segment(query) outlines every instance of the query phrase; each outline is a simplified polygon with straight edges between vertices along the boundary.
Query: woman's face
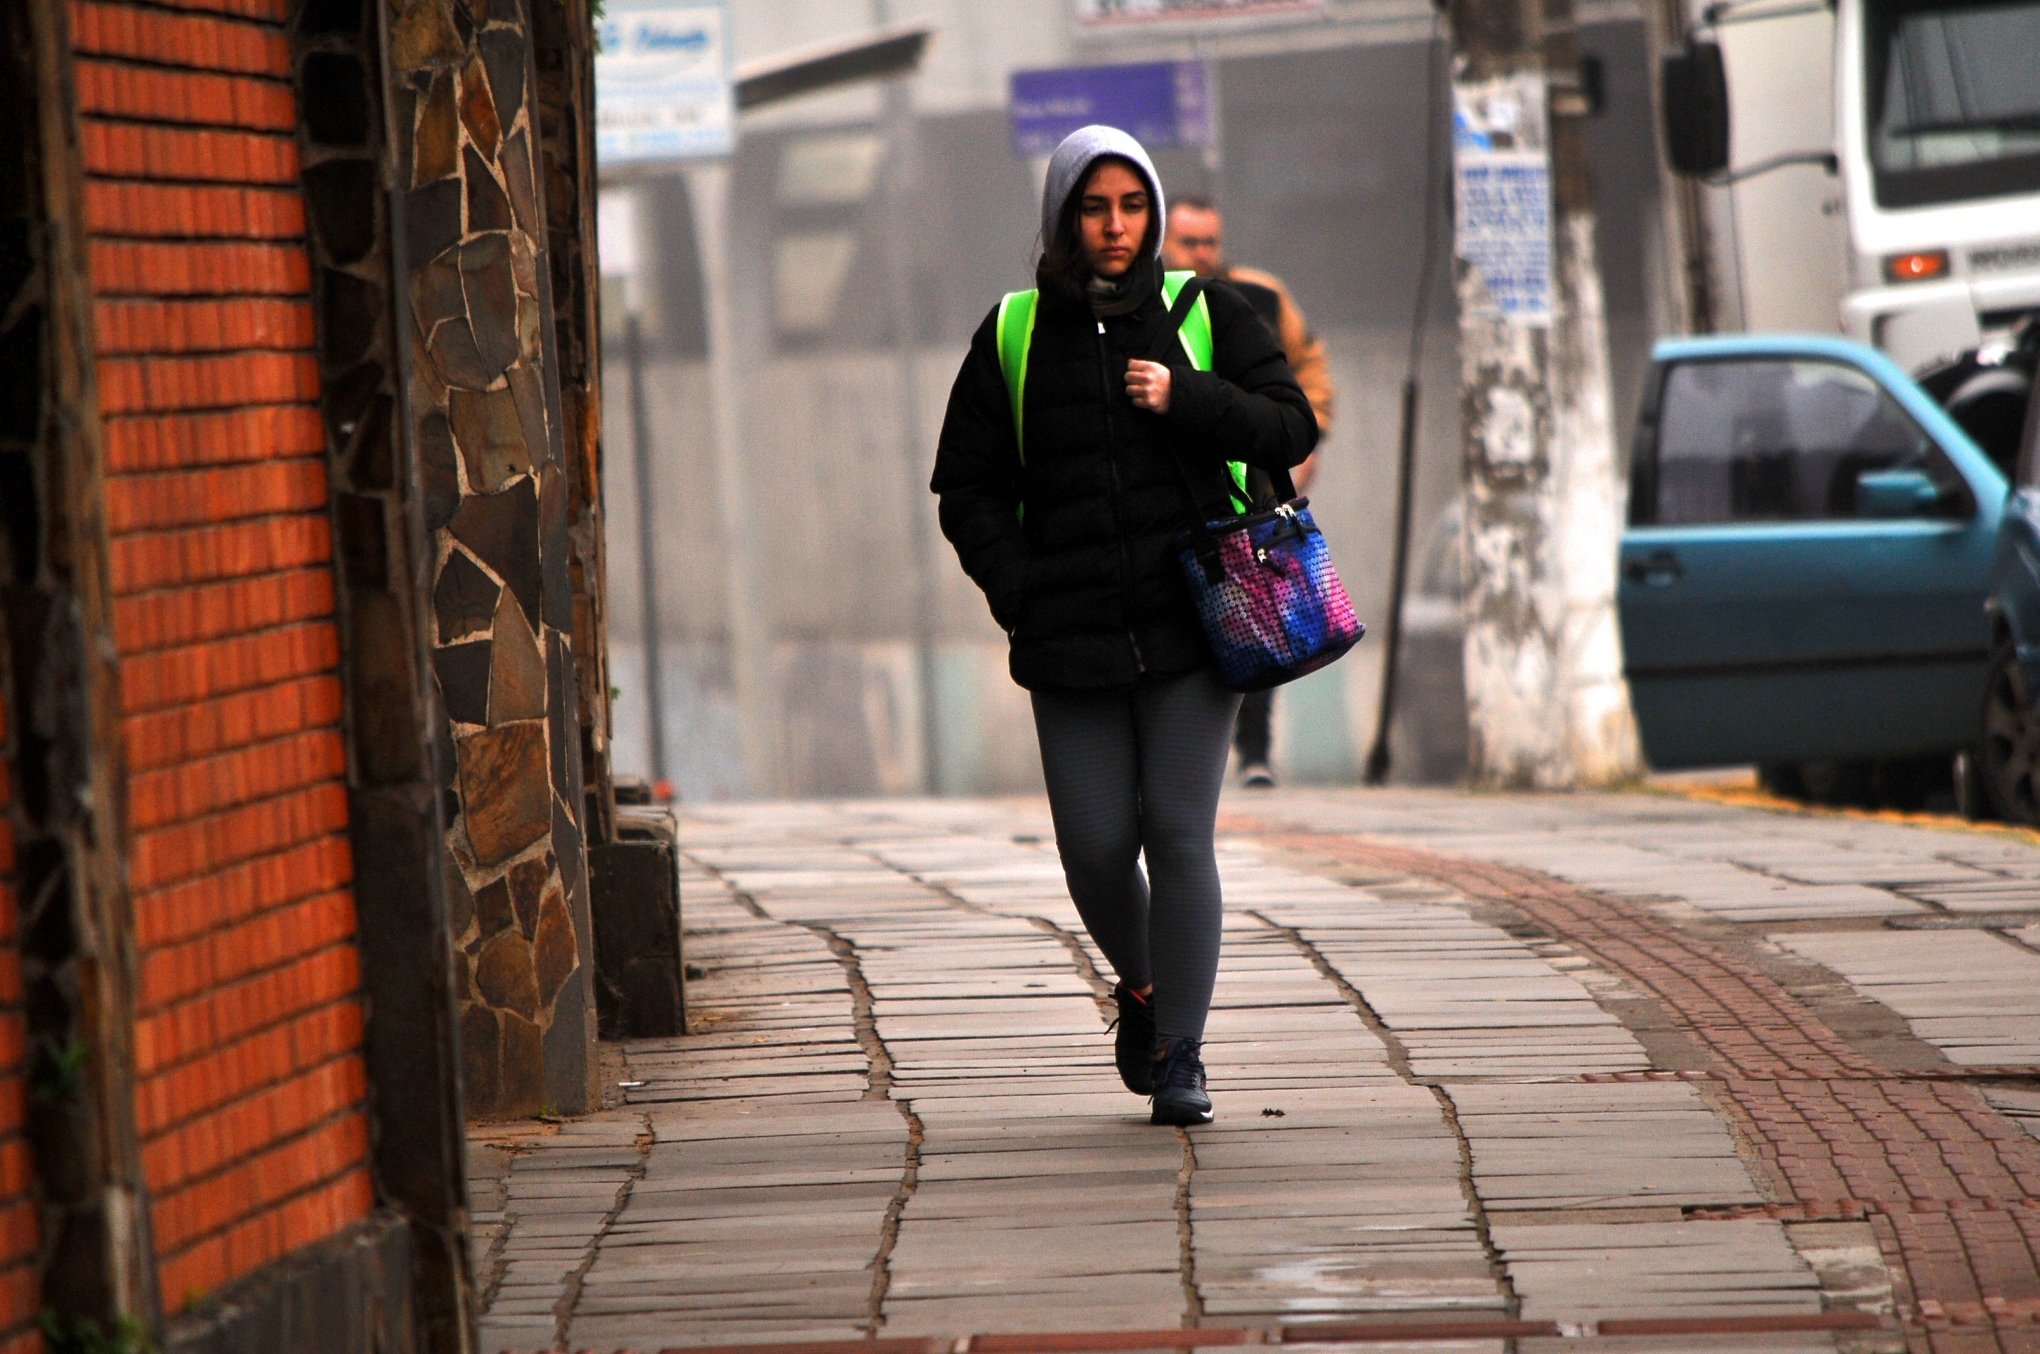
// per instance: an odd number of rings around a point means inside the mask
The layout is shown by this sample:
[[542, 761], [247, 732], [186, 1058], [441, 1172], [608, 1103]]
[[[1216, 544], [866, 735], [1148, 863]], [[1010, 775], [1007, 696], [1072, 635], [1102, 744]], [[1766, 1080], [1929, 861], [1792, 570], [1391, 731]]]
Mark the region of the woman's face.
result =
[[1122, 160], [1105, 160], [1093, 169], [1080, 190], [1078, 213], [1079, 237], [1084, 256], [1095, 276], [1114, 280], [1126, 274], [1147, 237], [1152, 210], [1149, 192], [1141, 176]]

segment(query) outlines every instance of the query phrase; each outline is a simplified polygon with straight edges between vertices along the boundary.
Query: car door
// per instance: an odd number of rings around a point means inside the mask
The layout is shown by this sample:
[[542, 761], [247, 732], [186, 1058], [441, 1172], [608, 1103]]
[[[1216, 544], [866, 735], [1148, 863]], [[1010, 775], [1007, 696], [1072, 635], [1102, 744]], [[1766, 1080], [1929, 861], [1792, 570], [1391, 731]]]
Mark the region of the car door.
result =
[[1632, 464], [1629, 522], [1621, 543], [1619, 598], [1626, 670], [1648, 762], [1661, 769], [1754, 762], [1839, 761], [1954, 750], [1971, 739], [1986, 666], [1980, 618], [2005, 482], [1973, 443], [1887, 358], [1858, 344], [1817, 338], [1740, 338], [1661, 343], [1647, 389]]

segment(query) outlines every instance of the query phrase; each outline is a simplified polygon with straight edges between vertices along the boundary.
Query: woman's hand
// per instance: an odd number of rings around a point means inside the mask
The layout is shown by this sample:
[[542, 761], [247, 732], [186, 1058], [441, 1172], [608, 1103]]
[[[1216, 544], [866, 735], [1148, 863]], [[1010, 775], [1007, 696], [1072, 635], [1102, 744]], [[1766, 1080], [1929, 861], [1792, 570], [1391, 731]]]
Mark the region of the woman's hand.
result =
[[1126, 377], [1126, 393], [1136, 407], [1165, 415], [1169, 410], [1171, 390], [1171, 375], [1168, 367], [1159, 363], [1138, 359], [1129, 359]]

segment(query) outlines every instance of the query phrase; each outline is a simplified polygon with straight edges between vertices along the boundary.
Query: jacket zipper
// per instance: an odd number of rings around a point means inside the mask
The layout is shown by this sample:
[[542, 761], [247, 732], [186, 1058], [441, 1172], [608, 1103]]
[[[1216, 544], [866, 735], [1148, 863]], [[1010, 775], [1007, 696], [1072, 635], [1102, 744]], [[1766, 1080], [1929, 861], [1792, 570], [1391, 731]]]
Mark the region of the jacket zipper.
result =
[[1136, 665], [1137, 675], [1145, 672], [1145, 662], [1131, 623], [1130, 596], [1133, 574], [1123, 513], [1122, 490], [1115, 426], [1112, 415], [1112, 393], [1110, 359], [1107, 344], [1107, 329], [1102, 319], [1095, 319], [1103, 401], [1103, 413], [1107, 435], [1108, 463], [1112, 495], [1112, 511], [1118, 550], [1121, 580], [1120, 598], [1123, 624]]

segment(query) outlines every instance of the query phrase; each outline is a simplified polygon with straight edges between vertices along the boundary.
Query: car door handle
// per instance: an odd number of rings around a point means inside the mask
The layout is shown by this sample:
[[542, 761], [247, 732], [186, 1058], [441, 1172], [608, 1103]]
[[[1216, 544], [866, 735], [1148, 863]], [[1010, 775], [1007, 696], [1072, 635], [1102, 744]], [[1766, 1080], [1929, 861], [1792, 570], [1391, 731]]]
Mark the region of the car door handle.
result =
[[1660, 550], [1643, 557], [1624, 560], [1622, 574], [1630, 581], [1655, 586], [1664, 586], [1680, 580], [1683, 575], [1683, 569], [1677, 556], [1669, 551]]

